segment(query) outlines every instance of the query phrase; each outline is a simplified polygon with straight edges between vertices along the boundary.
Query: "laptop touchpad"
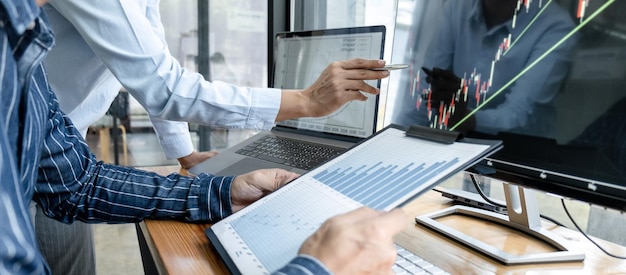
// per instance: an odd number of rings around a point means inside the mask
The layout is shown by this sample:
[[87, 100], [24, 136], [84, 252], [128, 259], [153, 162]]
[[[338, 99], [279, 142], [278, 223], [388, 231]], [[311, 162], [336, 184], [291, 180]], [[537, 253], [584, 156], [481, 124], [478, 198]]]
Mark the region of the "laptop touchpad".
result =
[[250, 158], [245, 158], [224, 169], [214, 174], [221, 176], [235, 176], [239, 175], [256, 170], [260, 169], [279, 168], [291, 171], [295, 168], [284, 165], [262, 160]]

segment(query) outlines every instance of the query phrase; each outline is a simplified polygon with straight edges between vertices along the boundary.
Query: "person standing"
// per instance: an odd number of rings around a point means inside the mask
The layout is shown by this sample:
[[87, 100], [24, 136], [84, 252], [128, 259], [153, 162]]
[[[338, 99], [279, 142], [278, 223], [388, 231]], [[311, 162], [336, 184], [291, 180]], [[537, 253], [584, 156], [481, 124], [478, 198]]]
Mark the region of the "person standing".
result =
[[[40, 205], [47, 216], [69, 223], [79, 220], [93, 222], [137, 222], [145, 218], [214, 222], [238, 210], [290, 181], [298, 175], [279, 169], [259, 170], [236, 177], [216, 177], [202, 173], [194, 178], [173, 174], [166, 177], [136, 169], [108, 164], [96, 160], [78, 130], [60, 109], [58, 102], [48, 83], [42, 61], [56, 40], [39, 8], [47, 0], [29, 1], [0, 0], [0, 99], [0, 153], [3, 157], [0, 161], [0, 220], [0, 274], [50, 274], [51, 272], [38, 248], [32, 219], [34, 202]], [[348, 274], [357, 271], [390, 273], [394, 258], [393, 236], [405, 227], [408, 217], [399, 209], [384, 214], [367, 208], [361, 208], [332, 218], [302, 244], [299, 255], [276, 273], [293, 274], [329, 274], [333, 273]]]
[[[165, 155], [169, 159], [177, 159], [183, 168], [190, 168], [215, 154], [215, 152], [195, 152], [187, 122], [226, 128], [266, 130], [271, 128], [276, 121], [310, 115], [302, 112], [301, 91], [284, 91], [277, 89], [242, 87], [218, 81], [208, 82], [200, 74], [186, 70], [170, 53], [164, 37], [164, 29], [159, 15], [159, 0], [123, 1], [109, 1], [101, 2], [74, 0], [52, 1], [43, 7], [49, 19], [57, 39], [57, 44], [50, 52], [45, 62], [51, 87], [57, 95], [62, 110], [67, 113], [84, 137], [88, 127], [103, 115], [122, 87], [126, 89], [148, 112]], [[49, 259], [55, 274], [94, 274], [95, 268], [92, 230], [90, 225], [81, 223], [67, 225], [47, 218], [38, 207], [36, 226], [39, 243], [45, 257]], [[347, 69], [357, 69], [363, 66], [356, 61], [332, 65], [329, 74], [334, 83], [329, 83], [350, 86], [321, 86], [310, 102], [335, 101], [337, 107], [348, 100], [359, 99], [363, 96], [351, 87], [374, 93], [375, 89], [364, 84], [361, 77], [344, 78], [340, 75]], [[70, 235], [85, 241], [80, 243], [64, 237]], [[313, 111], [326, 109], [325, 102], [321, 103]]]
[[[553, 128], [554, 112], [550, 105], [567, 76], [577, 42], [575, 35], [561, 42], [575, 26], [571, 17], [554, 1], [544, 2], [512, 0], [450, 0], [442, 3], [441, 14], [433, 26], [436, 30], [423, 59], [413, 67], [426, 67], [423, 73], [421, 69], [414, 70], [432, 91], [430, 100], [419, 91], [402, 94], [401, 106], [393, 119], [394, 123], [403, 125], [420, 124], [441, 128], [442, 122], [447, 123], [447, 128], [451, 128], [473, 111], [476, 111], [455, 129], [462, 132], [475, 131], [494, 135], [501, 131], [515, 131], [527, 134], [538, 133], [545, 135]], [[451, 115], [441, 113], [442, 110], [454, 110]], [[497, 93], [486, 105], [486, 100]], [[449, 103], [455, 98], [454, 107]], [[445, 108], [438, 108], [442, 101]], [[463, 91], [457, 96], [461, 86]]]

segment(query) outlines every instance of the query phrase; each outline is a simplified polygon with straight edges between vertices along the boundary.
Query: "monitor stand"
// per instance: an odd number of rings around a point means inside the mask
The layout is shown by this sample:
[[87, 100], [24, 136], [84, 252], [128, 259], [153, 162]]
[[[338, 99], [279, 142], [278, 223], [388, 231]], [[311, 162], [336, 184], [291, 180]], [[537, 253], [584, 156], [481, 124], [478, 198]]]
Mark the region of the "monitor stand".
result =
[[[416, 217], [417, 222], [489, 256], [505, 264], [519, 264], [584, 261], [585, 255], [582, 251], [576, 251], [568, 246], [561, 237], [541, 227], [540, 217], [535, 197], [531, 190], [505, 183], [504, 185], [508, 216], [480, 209], [457, 205], [432, 213]], [[503, 225], [520, 231], [543, 241], [553, 246], [558, 251], [523, 255], [513, 255], [501, 250], [439, 222], [435, 219], [454, 214], [458, 214], [478, 218]]]

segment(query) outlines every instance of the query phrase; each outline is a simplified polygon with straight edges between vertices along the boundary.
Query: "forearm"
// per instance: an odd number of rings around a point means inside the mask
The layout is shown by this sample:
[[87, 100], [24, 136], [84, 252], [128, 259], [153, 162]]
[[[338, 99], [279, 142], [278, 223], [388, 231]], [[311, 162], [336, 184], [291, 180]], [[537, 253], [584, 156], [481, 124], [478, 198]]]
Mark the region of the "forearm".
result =
[[280, 108], [276, 117], [276, 121], [281, 121], [295, 118], [311, 116], [308, 111], [306, 102], [307, 98], [298, 90], [283, 90], [281, 93], [281, 99]]
[[216, 221], [232, 213], [230, 190], [233, 177], [218, 177], [202, 174], [195, 178], [189, 178], [174, 174], [166, 177], [132, 168], [111, 165], [98, 162], [82, 138], [66, 116], [53, 107], [48, 122], [48, 131], [44, 132], [45, 138], [42, 148], [34, 199], [48, 215], [64, 222], [72, 222], [77, 219], [89, 222], [136, 222], [146, 218], [163, 219], [178, 219], [190, 221]]
[[134, 169], [110, 165], [99, 162], [77, 180], [61, 181], [49, 180], [55, 176], [62, 176], [54, 172], [56, 168], [42, 163], [43, 169], [36, 188], [36, 195], [34, 199], [42, 206], [47, 215], [64, 222], [71, 222], [78, 220], [89, 222], [137, 222], [147, 218], [156, 219], [173, 219], [191, 221], [205, 221], [214, 222], [223, 218], [232, 213], [230, 205], [230, 188], [233, 178], [215, 177], [203, 174], [193, 179], [174, 174], [165, 177], [152, 173]]

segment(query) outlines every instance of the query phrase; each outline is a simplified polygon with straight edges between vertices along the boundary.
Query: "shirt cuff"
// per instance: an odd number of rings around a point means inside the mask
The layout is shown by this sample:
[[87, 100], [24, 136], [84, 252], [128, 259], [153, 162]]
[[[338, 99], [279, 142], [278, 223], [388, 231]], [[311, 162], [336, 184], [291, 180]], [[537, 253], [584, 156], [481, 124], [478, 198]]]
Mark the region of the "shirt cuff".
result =
[[[231, 195], [231, 186], [234, 179], [234, 176], [222, 177], [218, 177], [211, 175], [202, 173], [196, 177], [198, 184], [193, 184], [191, 188], [196, 188], [198, 192], [191, 192], [198, 195], [196, 201], [191, 198], [188, 201], [188, 208], [191, 212], [190, 219], [192, 221], [203, 221], [216, 222], [232, 214]], [[198, 205], [192, 205], [195, 201]]]
[[190, 155], [194, 149], [187, 122], [181, 122], [169, 121], [151, 117], [150, 118], [161, 146], [167, 159], [176, 159]]
[[275, 125], [275, 121], [279, 111], [282, 93], [282, 90], [270, 88], [271, 89], [263, 88], [251, 88], [252, 102], [253, 108], [250, 109], [250, 113], [247, 120], [244, 128], [262, 130], [269, 130]]
[[332, 273], [322, 262], [315, 258], [309, 255], [300, 254], [285, 266], [272, 274], [304, 274], [309, 275], [313, 274], [320, 275], [331, 275]]

